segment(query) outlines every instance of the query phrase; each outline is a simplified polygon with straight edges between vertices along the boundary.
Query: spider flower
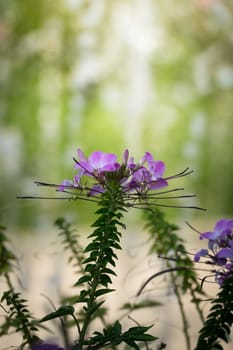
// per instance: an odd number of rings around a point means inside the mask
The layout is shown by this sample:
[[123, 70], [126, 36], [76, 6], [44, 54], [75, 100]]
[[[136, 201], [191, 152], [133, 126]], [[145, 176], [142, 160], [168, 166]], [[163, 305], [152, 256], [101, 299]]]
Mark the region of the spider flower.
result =
[[87, 159], [80, 148], [78, 151], [78, 159], [74, 159], [77, 173], [74, 177], [73, 181], [65, 179], [59, 187], [60, 192], [72, 188], [82, 188], [81, 184], [85, 176], [86, 177], [92, 178], [95, 182], [90, 189], [89, 195], [95, 196], [105, 191], [105, 189], [108, 185], [108, 183], [114, 181], [120, 184], [124, 192], [130, 192], [135, 191], [140, 192], [146, 192], [150, 189], [159, 189], [168, 185], [168, 182], [163, 177], [165, 169], [165, 164], [161, 161], [155, 161], [150, 153], [147, 151], [138, 164], [134, 163], [134, 158], [129, 156], [128, 149], [123, 152], [122, 163], [119, 163], [115, 154], [98, 151], [93, 152]]
[[117, 156], [114, 154], [109, 153], [105, 153], [98, 151], [93, 152], [88, 158], [86, 158], [81, 150], [82, 149], [78, 149], [79, 160], [77, 161], [76, 162], [75, 168], [79, 170], [79, 175], [78, 177], [85, 175], [91, 176], [97, 179], [101, 179], [102, 174], [106, 173], [107, 172], [114, 172], [120, 168], [120, 164], [117, 161]]
[[[184, 188], [180, 188], [170, 189], [157, 192], [156, 191], [168, 186], [168, 181], [174, 179], [188, 175], [192, 173], [188, 168], [179, 173], [168, 177], [164, 177], [165, 169], [165, 164], [160, 160], [155, 160], [151, 153], [146, 152], [141, 159], [137, 162], [129, 154], [127, 149], [123, 152], [122, 161], [118, 160], [116, 155], [112, 153], [106, 153], [99, 151], [95, 151], [88, 157], [85, 156], [81, 149], [77, 149], [77, 158], [73, 158], [75, 163], [74, 168], [76, 172], [73, 179], [65, 179], [60, 185], [37, 181], [35, 182], [39, 186], [55, 187], [57, 191], [66, 193], [70, 196], [65, 198], [61, 197], [55, 199], [62, 199], [75, 200], [80, 199], [95, 202], [99, 202], [101, 195], [107, 191], [119, 189], [122, 201], [128, 207], [132, 207], [138, 208], [148, 204], [165, 207], [184, 208], [189, 208], [202, 210], [206, 210], [195, 206], [189, 206], [166, 204], [158, 203], [158, 200], [184, 198], [196, 197], [193, 195], [169, 195]], [[40, 197], [24, 196], [18, 198], [39, 198], [54, 199], [54, 197]]]
[[233, 272], [233, 219], [220, 219], [215, 225], [214, 230], [203, 233], [200, 234], [200, 239], [208, 239], [208, 249], [204, 248], [201, 249], [195, 254], [194, 259], [195, 262], [199, 262], [202, 257], [209, 258], [208, 263], [214, 265], [218, 266], [219, 268], [216, 272], [216, 281], [221, 285], [226, 278]]
[[164, 187], [168, 186], [168, 182], [163, 177], [165, 170], [165, 164], [161, 161], [155, 161], [150, 153], [146, 152], [139, 164], [142, 164], [132, 173], [132, 177], [128, 185], [130, 189], [135, 189], [140, 192], [144, 192], [148, 190], [153, 190], [160, 189]]

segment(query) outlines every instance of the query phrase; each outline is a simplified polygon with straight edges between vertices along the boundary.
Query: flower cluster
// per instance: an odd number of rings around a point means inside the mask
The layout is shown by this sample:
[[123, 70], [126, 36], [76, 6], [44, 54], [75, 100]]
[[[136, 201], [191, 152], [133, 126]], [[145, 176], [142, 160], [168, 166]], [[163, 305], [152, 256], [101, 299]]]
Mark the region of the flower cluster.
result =
[[110, 183], [113, 184], [114, 181], [119, 184], [124, 192], [130, 192], [135, 191], [139, 193], [145, 193], [150, 190], [160, 189], [168, 185], [167, 179], [163, 179], [163, 175], [165, 170], [165, 164], [161, 161], [154, 160], [153, 156], [148, 152], [146, 152], [140, 161], [136, 164], [133, 157], [129, 157], [128, 149], [124, 151], [122, 162], [121, 165], [117, 160], [117, 156], [114, 154], [97, 151], [93, 152], [87, 159], [81, 150], [82, 149], [78, 149], [78, 160], [74, 159], [75, 163], [75, 168], [79, 172], [75, 175], [73, 180], [64, 180], [58, 189], [61, 191], [65, 191], [72, 188], [83, 189], [83, 185], [82, 181], [84, 177], [91, 177], [94, 181], [90, 189], [89, 195], [94, 196], [104, 192]]
[[[184, 188], [167, 189], [160, 191], [156, 191], [168, 187], [168, 181], [191, 174], [192, 172], [187, 168], [180, 172], [171, 176], [164, 177], [165, 165], [161, 160], [155, 160], [150, 152], [146, 152], [138, 162], [135, 162], [133, 157], [130, 157], [128, 150], [124, 151], [121, 162], [118, 161], [116, 155], [112, 153], [106, 153], [99, 151], [95, 151], [88, 157], [85, 156], [81, 149], [77, 149], [78, 157], [73, 159], [75, 163], [74, 167], [77, 172], [72, 180], [64, 180], [60, 185], [37, 181], [35, 183], [39, 186], [55, 187], [57, 191], [65, 193], [70, 197], [59, 197], [59, 199], [78, 200], [78, 199], [96, 202], [100, 200], [102, 194], [109, 190], [118, 188], [121, 197], [126, 206], [138, 208], [149, 204], [163, 207], [184, 208], [189, 208], [201, 210], [206, 210], [196, 206], [190, 206], [163, 204], [157, 202], [158, 200], [196, 197], [193, 195], [169, 195], [172, 193], [183, 190]], [[17, 198], [31, 199], [34, 198], [54, 199], [54, 197], [40, 197], [25, 196]]]
[[195, 262], [199, 262], [202, 257], [206, 257], [209, 259], [207, 263], [215, 265], [219, 267], [216, 273], [215, 278], [219, 285], [222, 285], [223, 281], [230, 276], [232, 276], [233, 270], [233, 219], [220, 219], [216, 224], [213, 232], [207, 232], [200, 234], [200, 239], [208, 239], [208, 249], [201, 249], [195, 254], [194, 259]]

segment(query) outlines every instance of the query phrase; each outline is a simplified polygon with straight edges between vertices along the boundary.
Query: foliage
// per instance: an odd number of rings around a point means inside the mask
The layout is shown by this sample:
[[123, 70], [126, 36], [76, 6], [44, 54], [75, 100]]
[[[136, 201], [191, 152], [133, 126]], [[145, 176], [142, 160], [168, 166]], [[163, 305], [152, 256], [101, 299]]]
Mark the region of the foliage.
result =
[[23, 341], [21, 345], [22, 348], [27, 345], [32, 345], [40, 339], [34, 334], [38, 329], [36, 323], [27, 307], [27, 301], [22, 297], [20, 293], [14, 291], [13, 285], [10, 276], [13, 271], [14, 273], [14, 267], [13, 262], [18, 261], [15, 255], [7, 246], [8, 239], [5, 233], [5, 227], [1, 225], [0, 230], [0, 274], [4, 277], [6, 284], [9, 289], [3, 293], [1, 299], [1, 303], [6, 303], [7, 310], [1, 305], [3, 309], [6, 313], [5, 319], [0, 328], [0, 336], [7, 335], [12, 329], [17, 332], [21, 332]]
[[116, 346], [123, 342], [127, 344], [132, 348], [138, 350], [140, 349], [136, 342], [136, 341], [140, 341], [145, 342], [152, 341], [156, 339], [154, 336], [145, 333], [151, 328], [149, 327], [142, 327], [138, 326], [129, 328], [126, 332], [122, 333], [122, 328], [120, 323], [116, 320], [115, 324], [103, 330], [103, 333], [98, 332], [94, 332], [95, 335], [88, 341], [85, 342], [89, 347], [90, 350], [95, 350], [100, 349], [107, 346], [112, 345]]
[[[166, 264], [168, 268], [177, 268], [177, 271], [175, 279], [182, 293], [190, 292], [199, 309], [200, 296], [203, 296], [204, 292], [202, 291], [197, 279], [197, 275], [194, 269], [194, 263], [191, 259], [188, 252], [186, 250], [184, 241], [178, 234], [178, 226], [169, 222], [165, 218], [165, 213], [158, 208], [153, 209], [149, 208], [144, 213], [146, 223], [144, 227], [148, 230], [149, 238], [149, 242], [151, 243], [150, 252], [156, 252], [161, 259], [165, 259]], [[183, 270], [182, 267], [186, 267]]]
[[59, 236], [62, 238], [62, 243], [64, 247], [64, 250], [69, 252], [70, 254], [68, 261], [68, 262], [73, 264], [74, 267], [78, 268], [77, 273], [84, 272], [82, 267], [82, 263], [84, 259], [83, 249], [79, 241], [79, 236], [76, 231], [69, 222], [68, 222], [63, 218], [58, 218], [55, 222], [55, 224], [60, 230]]
[[230, 341], [231, 328], [233, 323], [233, 277], [231, 276], [224, 281], [215, 299], [211, 301], [212, 306], [211, 307], [203, 328], [200, 331], [198, 341], [195, 350], [202, 350], [206, 349], [215, 350], [223, 350], [223, 346], [219, 343], [220, 339], [227, 343]]
[[17, 293], [12, 290], [8, 290], [3, 293], [1, 300], [1, 302], [6, 302], [6, 304], [9, 309], [5, 322], [1, 326], [1, 335], [8, 334], [12, 327], [16, 332], [22, 332], [23, 343], [21, 344], [21, 348], [27, 345], [31, 346], [35, 343], [39, 341], [39, 338], [34, 334], [38, 329], [35, 322], [32, 317], [26, 305], [26, 300], [21, 297], [20, 293]]
[[[126, 302], [121, 308], [136, 325], [125, 330], [121, 318], [109, 323], [106, 316], [109, 308], [103, 306], [106, 301], [106, 296], [114, 291], [111, 287], [113, 277], [117, 276], [115, 268], [121, 246], [121, 229], [125, 230], [124, 217], [130, 207], [143, 210], [146, 229], [150, 246], [149, 254], [156, 253], [165, 263], [165, 268], [151, 275], [143, 284], [135, 297], [138, 297], [151, 280], [166, 273], [170, 276], [169, 285], [176, 296], [181, 315], [187, 350], [191, 350], [191, 341], [188, 329], [188, 319], [183, 300], [184, 295], [188, 295], [203, 323], [195, 350], [214, 349], [223, 349], [220, 340], [228, 342], [233, 322], [233, 279], [232, 275], [233, 265], [233, 219], [222, 219], [217, 222], [213, 231], [200, 233], [200, 239], [208, 238], [208, 249], [201, 249], [195, 254], [192, 261], [185, 247], [185, 242], [178, 234], [178, 226], [167, 221], [165, 214], [160, 208], [169, 206], [175, 208], [180, 206], [172, 204], [164, 204], [164, 200], [194, 197], [189, 195], [173, 195], [181, 188], [165, 189], [173, 180], [192, 173], [187, 169], [172, 176], [164, 177], [165, 165], [162, 161], [156, 159], [147, 151], [137, 163], [129, 154], [128, 149], [124, 151], [121, 164], [115, 154], [95, 151], [88, 157], [78, 148], [78, 159], [74, 158], [76, 173], [73, 180], [65, 180], [60, 184], [37, 182], [39, 186], [50, 187], [61, 193], [69, 200], [83, 200], [96, 204], [95, 219], [91, 227], [93, 231], [88, 237], [88, 243], [83, 249], [80, 243], [80, 237], [72, 225], [62, 218], [56, 220], [64, 250], [69, 254], [68, 262], [74, 266], [76, 280], [73, 285], [76, 296], [62, 298], [59, 307], [48, 313], [38, 320], [34, 319], [27, 306], [27, 302], [15, 288], [11, 278], [14, 273], [13, 264], [16, 260], [15, 255], [9, 250], [3, 226], [0, 231], [0, 271], [8, 287], [1, 297], [1, 306], [6, 315], [5, 320], [0, 326], [0, 335], [10, 335], [12, 330], [22, 334], [22, 341], [20, 348], [26, 347], [35, 350], [58, 350], [59, 346], [43, 342], [37, 335], [42, 324], [58, 319], [62, 326], [59, 330], [64, 342], [64, 349], [83, 350], [96, 350], [106, 348], [116, 350], [121, 343], [134, 350], [149, 349], [149, 343], [158, 340], [157, 336], [150, 334], [151, 325], [142, 325], [129, 314], [142, 308], [155, 307], [160, 305], [154, 298], [135, 302]], [[220, 286], [220, 290], [213, 300], [209, 315], [204, 319], [200, 304], [204, 293], [198, 280], [196, 264], [203, 256], [208, 258], [207, 264], [211, 267], [216, 281]], [[103, 324], [103, 330], [97, 330], [96, 319], [101, 320]], [[167, 345], [161, 341], [156, 349], [164, 349]], [[182, 207], [204, 210], [198, 207], [182, 205]], [[71, 327], [75, 332], [75, 336], [68, 334]], [[26, 196], [22, 198], [34, 198]]]
[[[191, 348], [190, 339], [188, 332], [188, 324], [187, 317], [182, 300], [182, 295], [185, 294], [190, 293], [192, 303], [194, 304], [202, 322], [205, 320], [200, 306], [201, 298], [204, 294], [198, 281], [197, 275], [194, 269], [194, 264], [186, 251], [183, 239], [177, 234], [178, 226], [170, 223], [165, 219], [165, 214], [158, 208], [152, 209], [149, 207], [144, 212], [145, 222], [146, 220], [145, 228], [147, 229], [149, 236], [149, 241], [151, 245], [150, 252], [156, 252], [160, 258], [165, 260], [167, 271], [170, 275], [171, 282], [170, 282], [176, 296], [180, 310], [183, 323], [183, 330], [186, 341], [187, 350]], [[145, 288], [146, 284], [159, 275], [157, 272], [155, 275], [150, 277], [144, 284], [139, 293], [141, 293], [143, 288]]]
[[16, 262], [17, 258], [16, 257], [7, 246], [8, 240], [8, 239], [5, 233], [6, 228], [5, 227], [1, 225], [0, 228], [0, 275], [4, 275], [7, 278], [9, 278], [9, 274], [13, 269], [13, 263]]

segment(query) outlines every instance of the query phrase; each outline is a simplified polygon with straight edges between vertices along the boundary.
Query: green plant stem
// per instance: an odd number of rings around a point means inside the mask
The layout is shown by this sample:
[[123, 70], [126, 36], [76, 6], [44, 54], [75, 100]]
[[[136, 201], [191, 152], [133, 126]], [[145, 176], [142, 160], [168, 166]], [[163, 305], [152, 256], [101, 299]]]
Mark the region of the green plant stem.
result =
[[29, 315], [27, 310], [24, 304], [24, 299], [20, 300], [19, 295], [12, 290], [11, 289], [8, 293], [8, 304], [11, 304], [11, 308], [14, 307], [14, 313], [18, 323], [19, 322], [20, 322], [20, 326], [17, 330], [22, 332], [24, 341], [26, 342], [23, 344], [27, 344], [32, 345], [34, 342], [36, 338], [31, 334], [30, 328]]
[[80, 330], [79, 345], [78, 350], [81, 350], [83, 346], [84, 345], [82, 345], [85, 338], [86, 332], [89, 325], [92, 317], [92, 313], [91, 310], [94, 305], [95, 299], [95, 294], [99, 283], [100, 269], [101, 263], [101, 259], [103, 255], [103, 253], [101, 250], [99, 253], [98, 260], [96, 266], [96, 270], [94, 275], [93, 278], [92, 286], [89, 292], [89, 299], [87, 305], [86, 313], [83, 325], [81, 331]]
[[174, 290], [178, 303], [181, 315], [183, 326], [183, 332], [186, 344], [186, 346], [187, 350], [191, 350], [190, 335], [189, 337], [188, 326], [189, 328], [188, 323], [185, 312], [184, 307], [182, 300], [181, 294], [180, 293], [179, 288], [176, 282], [176, 277], [174, 273], [172, 272], [170, 272], [172, 283]]
[[[119, 187], [107, 189], [107, 193], [104, 193], [102, 201], [100, 201], [99, 206], [104, 209], [101, 213], [97, 221], [99, 225], [92, 225], [98, 227], [94, 232], [98, 238], [96, 242], [98, 242], [98, 253], [96, 258], [94, 271], [92, 273], [91, 279], [88, 283], [89, 288], [88, 293], [88, 300], [84, 309], [85, 311], [85, 316], [80, 332], [79, 337], [79, 341], [77, 346], [77, 350], [83, 350], [83, 345], [88, 327], [92, 319], [93, 313], [93, 307], [95, 307], [97, 298], [96, 293], [98, 286], [102, 284], [100, 279], [101, 279], [102, 270], [107, 267], [110, 262], [107, 258], [106, 247], [114, 248], [111, 244], [112, 237], [109, 241], [109, 236], [112, 232], [119, 237], [121, 235], [117, 230], [116, 225], [120, 224], [117, 220], [117, 214], [121, 209], [122, 204], [121, 195], [121, 191]], [[111, 256], [111, 261], [115, 257]]]
[[193, 299], [192, 299], [195, 306], [198, 314], [202, 323], [203, 324], [205, 320], [204, 317], [202, 309], [201, 309], [199, 300], [196, 297], [195, 293], [191, 288], [190, 292]]
[[8, 273], [5, 273], [5, 277], [7, 284], [9, 288], [9, 289], [13, 291], [13, 289], [14, 289], [12, 284], [11, 281], [10, 277]]

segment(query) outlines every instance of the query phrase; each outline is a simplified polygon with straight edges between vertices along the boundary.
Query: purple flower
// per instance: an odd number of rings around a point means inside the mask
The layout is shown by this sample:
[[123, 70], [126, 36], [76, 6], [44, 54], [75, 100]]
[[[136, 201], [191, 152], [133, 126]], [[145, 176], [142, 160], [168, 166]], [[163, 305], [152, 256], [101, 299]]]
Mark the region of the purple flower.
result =
[[194, 262], [198, 262], [199, 261], [201, 257], [205, 256], [209, 256], [208, 251], [208, 249], [201, 249], [195, 254], [194, 258]]
[[79, 169], [81, 173], [81, 177], [83, 175], [87, 175], [92, 176], [96, 178], [98, 178], [105, 172], [113, 172], [119, 169], [121, 164], [117, 163], [117, 158], [115, 154], [111, 154], [105, 153], [98, 151], [93, 152], [88, 159], [85, 158], [83, 152], [79, 149], [78, 148], [78, 153], [80, 160], [76, 162], [75, 168]]
[[128, 188], [131, 190], [136, 190], [139, 192], [146, 192], [149, 190], [154, 190], [162, 188], [167, 186], [168, 182], [162, 178], [165, 170], [165, 164], [161, 161], [155, 161], [150, 153], [147, 151], [137, 166], [132, 167], [133, 171], [132, 170], [132, 175], [128, 183]]
[[194, 259], [195, 263], [199, 261], [201, 257], [207, 257], [212, 260], [207, 261], [207, 262], [222, 268], [217, 270], [216, 275], [216, 281], [221, 285], [226, 278], [233, 272], [233, 219], [220, 219], [215, 225], [213, 233], [210, 231], [200, 234], [200, 239], [208, 239], [208, 249], [201, 249], [195, 254]]
[[231, 218], [230, 220], [226, 219], [220, 219], [216, 224], [213, 232], [206, 232], [202, 234], [201, 233], [200, 239], [202, 239], [206, 238], [213, 242], [221, 242], [221, 241], [223, 237], [232, 235], [233, 224], [233, 220]]
[[122, 164], [119, 163], [115, 154], [109, 153], [105, 153], [98, 151], [93, 152], [87, 159], [81, 150], [82, 149], [78, 149], [78, 159], [74, 161], [76, 162], [75, 167], [78, 171], [74, 178], [74, 182], [67, 180], [63, 181], [59, 188], [60, 191], [64, 191], [67, 187], [72, 186], [77, 187], [81, 186], [81, 180], [83, 176], [88, 176], [97, 180], [97, 183], [93, 184], [89, 191], [89, 195], [94, 196], [105, 191], [105, 186], [109, 180], [113, 178], [111, 174], [115, 174], [114, 179], [121, 185], [124, 190], [124, 192], [136, 190], [138, 192], [147, 192], [149, 189], [154, 190], [162, 188], [168, 185], [167, 181], [162, 177], [165, 170], [165, 164], [161, 161], [155, 161], [150, 153], [146, 152], [142, 159], [136, 164], [133, 157], [129, 157], [129, 151], [125, 149], [122, 159]]
[[165, 171], [165, 164], [161, 161], [156, 161], [154, 160], [152, 155], [148, 152], [146, 152], [143, 158], [143, 164], [145, 161], [148, 165], [148, 169], [151, 175], [151, 179], [152, 181], [156, 181], [158, 179], [162, 178], [163, 175]]
[[228, 247], [221, 249], [216, 255], [217, 258], [219, 259], [223, 259], [227, 260], [228, 259], [232, 261], [233, 263], [233, 249]]
[[[123, 152], [121, 164], [117, 159], [117, 156], [112, 153], [106, 153], [99, 151], [95, 151], [88, 157], [85, 156], [81, 149], [77, 150], [78, 155], [77, 159], [74, 159], [75, 163], [74, 167], [77, 171], [73, 180], [64, 180], [60, 185], [56, 187], [58, 191], [66, 192], [75, 196], [71, 199], [84, 198], [85, 196], [97, 196], [103, 193], [112, 186], [120, 186], [128, 202], [131, 198], [134, 203], [140, 196], [140, 199], [144, 198], [145, 202], [148, 198], [156, 200], [154, 194], [149, 195], [148, 191], [154, 191], [168, 186], [168, 180], [173, 179], [190, 174], [186, 169], [181, 173], [165, 178], [164, 179], [165, 165], [161, 160], [155, 160], [150, 152], [146, 152], [138, 163], [135, 162], [133, 157], [130, 157], [127, 149]], [[76, 190], [80, 191], [79, 196], [76, 196]]]
[[31, 349], [34, 350], [64, 350], [64, 349], [57, 345], [53, 343], [44, 343], [46, 342], [38, 343], [40, 342], [33, 344]]
[[134, 158], [132, 157], [129, 158], [129, 151], [126, 149], [123, 154], [123, 163], [122, 165], [131, 170], [136, 168], [137, 166], [134, 162]]
[[68, 188], [73, 188], [75, 185], [73, 181], [71, 180], [63, 180], [63, 181], [58, 188], [58, 190], [62, 192], [66, 190]]

